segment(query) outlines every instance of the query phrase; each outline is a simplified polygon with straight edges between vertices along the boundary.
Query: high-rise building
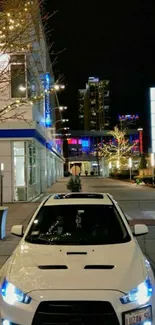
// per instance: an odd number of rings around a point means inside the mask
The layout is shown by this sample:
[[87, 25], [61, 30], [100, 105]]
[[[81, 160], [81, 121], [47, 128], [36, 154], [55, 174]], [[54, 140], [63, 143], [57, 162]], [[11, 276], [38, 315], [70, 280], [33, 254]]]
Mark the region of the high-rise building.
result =
[[140, 125], [139, 115], [137, 114], [130, 114], [126, 115], [119, 115], [118, 118], [118, 123], [120, 128], [123, 129], [128, 128], [133, 129], [137, 129]]
[[78, 96], [79, 110], [78, 114], [79, 122], [79, 129], [82, 130], [84, 129], [84, 105], [86, 90], [84, 89], [79, 89], [78, 92]]
[[95, 77], [90, 77], [87, 84], [86, 85], [86, 89], [80, 89], [79, 92], [79, 129], [90, 130], [99, 130], [108, 129], [110, 125], [110, 96], [109, 81], [103, 80], [99, 80], [99, 78]]

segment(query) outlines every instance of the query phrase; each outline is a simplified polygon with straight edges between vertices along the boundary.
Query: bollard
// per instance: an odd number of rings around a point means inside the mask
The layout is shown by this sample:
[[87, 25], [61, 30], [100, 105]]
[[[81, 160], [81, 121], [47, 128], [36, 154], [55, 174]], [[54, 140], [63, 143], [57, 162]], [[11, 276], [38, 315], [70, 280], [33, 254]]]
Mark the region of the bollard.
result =
[[0, 240], [4, 239], [6, 236], [6, 224], [8, 209], [8, 207], [0, 207]]

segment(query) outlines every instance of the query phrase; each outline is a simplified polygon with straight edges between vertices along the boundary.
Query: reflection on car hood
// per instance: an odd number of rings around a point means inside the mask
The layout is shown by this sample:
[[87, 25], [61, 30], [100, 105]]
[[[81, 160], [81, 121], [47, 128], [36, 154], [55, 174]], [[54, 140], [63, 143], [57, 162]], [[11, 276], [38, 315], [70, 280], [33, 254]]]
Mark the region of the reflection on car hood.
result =
[[[29, 292], [35, 290], [56, 290], [60, 289], [65, 290], [72, 289], [83, 290], [94, 289], [117, 290], [126, 292], [140, 283], [144, 281], [145, 273], [143, 262], [142, 254], [139, 248], [134, 241], [128, 242], [130, 243], [102, 246], [62, 246], [36, 245], [24, 243], [20, 244], [14, 253], [14, 257], [12, 261], [12, 265], [8, 280], [17, 287], [25, 292]], [[59, 267], [63, 265], [63, 270]], [[86, 265], [90, 268], [85, 269]]]

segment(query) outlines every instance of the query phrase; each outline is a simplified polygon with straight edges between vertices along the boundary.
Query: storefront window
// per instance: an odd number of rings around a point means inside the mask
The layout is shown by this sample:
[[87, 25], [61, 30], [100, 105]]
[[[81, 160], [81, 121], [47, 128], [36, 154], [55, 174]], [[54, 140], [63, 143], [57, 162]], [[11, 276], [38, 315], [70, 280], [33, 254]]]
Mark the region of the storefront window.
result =
[[37, 182], [36, 175], [36, 148], [34, 143], [29, 143], [28, 146], [28, 158], [27, 156], [28, 160], [28, 182], [29, 184], [27, 185], [32, 185], [36, 183]]
[[10, 68], [11, 78], [11, 98], [25, 98], [26, 96], [26, 81], [25, 68], [25, 64], [11, 64]]
[[27, 169], [27, 177], [28, 185], [27, 183], [28, 189], [28, 200], [30, 200], [34, 198], [38, 195], [40, 194], [40, 160], [39, 147], [34, 140], [34, 142], [33, 143], [33, 141], [27, 143], [27, 160], [28, 164]]
[[14, 173], [14, 183], [15, 187], [14, 192], [14, 200], [17, 201], [25, 201], [26, 199], [26, 184], [25, 165], [25, 144], [23, 141], [13, 142], [13, 155]]

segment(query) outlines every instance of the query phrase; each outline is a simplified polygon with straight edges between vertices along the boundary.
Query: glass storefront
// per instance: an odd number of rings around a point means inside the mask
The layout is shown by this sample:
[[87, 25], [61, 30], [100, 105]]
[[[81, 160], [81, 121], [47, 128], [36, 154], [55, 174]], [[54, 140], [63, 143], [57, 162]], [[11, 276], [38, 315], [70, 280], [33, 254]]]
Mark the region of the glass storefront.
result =
[[36, 141], [16, 141], [12, 143], [13, 148], [13, 152], [14, 182], [14, 201], [30, 201], [37, 197], [41, 192], [41, 182], [44, 181], [49, 188], [52, 184], [63, 176], [63, 163], [53, 154], [47, 150], [45, 154], [46, 158], [46, 167], [47, 173], [44, 173], [44, 180], [41, 179], [41, 167], [42, 151], [43, 147]]
[[26, 147], [27, 169], [27, 200], [29, 201], [36, 197], [40, 194], [40, 154], [39, 145], [38, 145], [34, 142], [28, 142], [26, 143]]
[[27, 200], [26, 185], [26, 168], [25, 170], [26, 162], [26, 143], [23, 141], [16, 141], [18, 142], [13, 142], [13, 154], [14, 180], [14, 201], [25, 201]]

